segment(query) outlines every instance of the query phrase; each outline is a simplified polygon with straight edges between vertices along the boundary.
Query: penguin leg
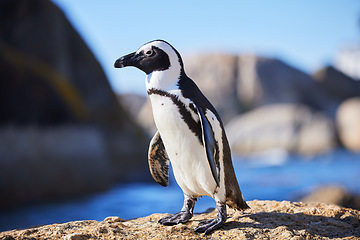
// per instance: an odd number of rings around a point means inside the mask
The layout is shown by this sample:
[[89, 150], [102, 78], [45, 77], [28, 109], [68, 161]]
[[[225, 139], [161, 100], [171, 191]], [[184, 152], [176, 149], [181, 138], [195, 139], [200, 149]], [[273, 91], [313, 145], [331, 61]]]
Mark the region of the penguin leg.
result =
[[196, 199], [186, 195], [184, 195], [184, 204], [180, 212], [171, 215], [160, 219], [158, 222], [158, 223], [169, 226], [174, 225], [181, 223], [186, 223], [193, 215], [193, 211]]
[[227, 218], [227, 214], [226, 205], [225, 203], [217, 202], [217, 207], [218, 213], [217, 218], [208, 220], [201, 221], [194, 231], [197, 232], [203, 232], [205, 235], [210, 233], [212, 231], [222, 226], [225, 222]]

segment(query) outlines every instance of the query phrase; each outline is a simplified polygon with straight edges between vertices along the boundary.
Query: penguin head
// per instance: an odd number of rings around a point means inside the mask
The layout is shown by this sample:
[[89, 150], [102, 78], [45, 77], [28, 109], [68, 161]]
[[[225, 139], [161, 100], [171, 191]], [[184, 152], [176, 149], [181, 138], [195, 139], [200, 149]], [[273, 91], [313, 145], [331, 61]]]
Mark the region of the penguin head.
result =
[[124, 56], [116, 60], [114, 67], [119, 68], [130, 66], [136, 67], [144, 72], [148, 75], [154, 72], [161, 71], [167, 71], [178, 72], [180, 76], [180, 74], [183, 70], [183, 63], [180, 55], [175, 48], [174, 48], [167, 42], [163, 40], [155, 40], [142, 45], [137, 51]]

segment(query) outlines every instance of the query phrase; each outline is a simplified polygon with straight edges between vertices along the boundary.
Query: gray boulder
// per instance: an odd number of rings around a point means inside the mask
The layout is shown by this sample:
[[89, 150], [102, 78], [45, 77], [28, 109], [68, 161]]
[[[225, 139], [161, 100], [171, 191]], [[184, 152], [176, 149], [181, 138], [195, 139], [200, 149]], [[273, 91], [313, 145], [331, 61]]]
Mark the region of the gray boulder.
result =
[[317, 110], [325, 111], [328, 114], [334, 116], [336, 107], [336, 103], [322, 88], [312, 77], [286, 64], [280, 60], [249, 55], [204, 54], [206, 55], [187, 57], [184, 59], [186, 73], [193, 79], [204, 93], [218, 110], [225, 123], [238, 114], [267, 104], [278, 103], [297, 103], [307, 105]]
[[241, 108], [237, 92], [237, 56], [222, 54], [213, 54], [211, 55], [205, 54], [197, 56], [188, 57], [184, 58], [185, 70], [189, 77], [195, 81], [197, 85], [218, 111], [224, 122], [227, 122], [241, 112]]
[[136, 118], [138, 123], [145, 129], [150, 136], [152, 136], [156, 133], [157, 129], [153, 118], [152, 108], [151, 103], [149, 99], [147, 99], [147, 100], [141, 109], [139, 113]]
[[118, 95], [118, 98], [119, 102], [123, 107], [129, 113], [133, 119], [136, 119], [138, 115], [145, 103], [147, 99], [147, 97], [143, 95], [128, 93], [126, 94], [122, 94]]
[[294, 104], [273, 104], [260, 107], [246, 113], [235, 118], [226, 125], [226, 130], [231, 148], [234, 153], [239, 155], [265, 151], [273, 149], [281, 149], [289, 152], [310, 155], [321, 153], [330, 150], [335, 144], [335, 131], [331, 119], [320, 113], [312, 111], [304, 105]]
[[240, 55], [238, 63], [238, 80], [237, 91], [239, 99], [248, 110], [268, 104], [279, 103], [300, 103], [313, 106], [314, 107], [319, 107], [323, 105], [322, 101], [317, 97], [315, 92], [319, 91], [318, 87], [311, 77], [304, 73], [276, 59], [273, 59], [248, 55]]
[[81, 38], [68, 21], [63, 13], [49, 0], [2, 0], [0, 4], [0, 70], [1, 76], [0, 91], [0, 177], [1, 207], [47, 199], [70, 196], [87, 192], [105, 189], [117, 180], [151, 178], [148, 170], [146, 158], [148, 137], [118, 102], [99, 63]]
[[360, 81], [357, 81], [350, 77], [339, 71], [333, 67], [329, 66], [319, 70], [311, 76], [318, 82], [322, 89], [328, 93], [337, 103], [338, 104], [343, 101], [349, 98], [360, 96]]
[[113, 178], [112, 163], [108, 155], [106, 138], [101, 131], [90, 127], [69, 126], [65, 126], [50, 128], [37, 128], [33, 127], [19, 128], [14, 126], [0, 129], [0, 188], [2, 195], [0, 202], [2, 207], [5, 208], [18, 204], [25, 204], [34, 202], [68, 197], [106, 189], [113, 183]]

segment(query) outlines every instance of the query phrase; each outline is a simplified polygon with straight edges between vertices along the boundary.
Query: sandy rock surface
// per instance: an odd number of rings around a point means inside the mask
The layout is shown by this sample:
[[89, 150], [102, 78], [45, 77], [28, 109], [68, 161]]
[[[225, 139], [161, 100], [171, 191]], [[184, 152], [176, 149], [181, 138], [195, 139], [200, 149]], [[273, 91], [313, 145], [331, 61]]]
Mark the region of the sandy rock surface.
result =
[[203, 234], [195, 233], [193, 230], [201, 220], [212, 218], [216, 217], [216, 211], [213, 212], [196, 215], [187, 223], [174, 226], [162, 226], [156, 222], [166, 214], [154, 214], [146, 217], [126, 221], [118, 217], [109, 217], [100, 222], [92, 220], [84, 221], [78, 221], [61, 224], [48, 225], [21, 230], [14, 230], [0, 233], [0, 240], [23, 239], [57, 239], [74, 240], [97, 239], [290, 239], [294, 240], [307, 239], [360, 239], [360, 211], [329, 204], [315, 203], [264, 201], [255, 200], [247, 202], [252, 209], [245, 212], [240, 212], [232, 210], [228, 210], [228, 219], [225, 225], [220, 229], [207, 236]]

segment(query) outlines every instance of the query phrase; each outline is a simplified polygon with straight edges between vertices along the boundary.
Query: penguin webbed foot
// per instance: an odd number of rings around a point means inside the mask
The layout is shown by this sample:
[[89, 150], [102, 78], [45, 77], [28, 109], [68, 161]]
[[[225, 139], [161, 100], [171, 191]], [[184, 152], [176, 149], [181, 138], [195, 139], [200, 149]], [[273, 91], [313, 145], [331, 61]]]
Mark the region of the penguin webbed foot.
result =
[[204, 221], [200, 222], [198, 226], [196, 227], [194, 231], [197, 232], [203, 233], [206, 235], [213, 231], [214, 230], [219, 228], [224, 225], [225, 220], [219, 217], [217, 217], [217, 218]]
[[218, 204], [217, 208], [218, 212], [218, 216], [216, 217], [218, 218], [201, 221], [194, 231], [197, 232], [203, 233], [206, 235], [210, 233], [214, 230], [219, 228], [224, 225], [225, 222], [227, 218], [226, 209], [226, 204]]
[[166, 217], [160, 219], [158, 222], [159, 223], [163, 225], [170, 226], [175, 225], [181, 223], [186, 223], [192, 216], [192, 214], [188, 212], [184, 211], [182, 211], [177, 213], [176, 213]]
[[186, 195], [184, 195], [184, 203], [182, 208], [180, 212], [171, 215], [160, 219], [158, 222], [159, 223], [163, 225], [171, 226], [174, 225], [181, 223], [186, 223], [193, 215], [193, 211], [196, 199], [196, 198]]

